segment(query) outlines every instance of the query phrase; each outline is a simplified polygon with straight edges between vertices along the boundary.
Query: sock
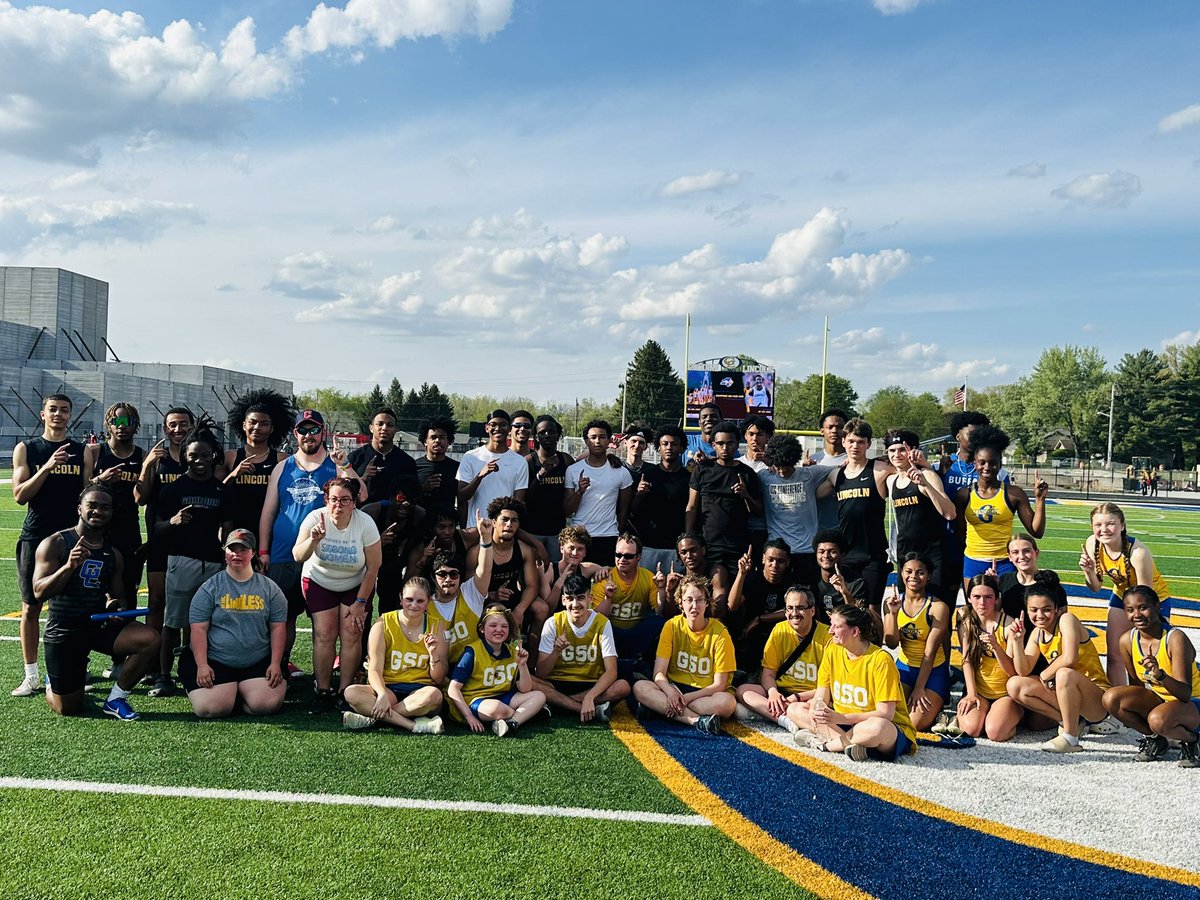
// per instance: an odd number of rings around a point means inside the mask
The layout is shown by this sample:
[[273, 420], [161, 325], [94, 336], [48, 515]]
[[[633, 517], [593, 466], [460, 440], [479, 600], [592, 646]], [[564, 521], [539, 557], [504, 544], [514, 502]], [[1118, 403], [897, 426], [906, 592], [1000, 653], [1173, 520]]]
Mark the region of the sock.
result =
[[38, 662], [26, 663], [24, 667], [25, 676], [37, 678], [39, 674]]
[[130, 692], [122, 689], [118, 685], [114, 684], [108, 696], [108, 701], [111, 701], [115, 699], [124, 699], [128, 698]]
[[1080, 744], [1080, 738], [1066, 733], [1064, 731], [1063, 736], [1067, 741], [1067, 742], [1073, 746]]
[[776, 720], [777, 724], [790, 732], [794, 732], [797, 727], [789, 718], [786, 714], [779, 716]]

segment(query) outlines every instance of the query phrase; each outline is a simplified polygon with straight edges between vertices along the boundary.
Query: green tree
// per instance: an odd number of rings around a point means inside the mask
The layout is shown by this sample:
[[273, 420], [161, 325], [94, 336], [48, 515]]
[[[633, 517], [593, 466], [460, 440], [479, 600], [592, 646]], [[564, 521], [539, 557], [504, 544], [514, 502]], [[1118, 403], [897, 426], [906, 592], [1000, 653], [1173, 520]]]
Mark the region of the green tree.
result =
[[1109, 376], [1106, 371], [1106, 362], [1096, 347], [1063, 346], [1045, 349], [1029, 376], [1025, 407], [1025, 421], [1028, 427], [1043, 436], [1057, 428], [1062, 428], [1068, 433], [1080, 458], [1104, 448], [1101, 434], [1107, 434], [1107, 425], [1099, 413], [1101, 409], [1107, 412]]
[[[675, 371], [665, 350], [655, 340], [648, 340], [635, 353], [626, 371], [624, 393], [626, 422], [640, 422], [656, 428], [669, 424], [678, 424], [682, 418], [684, 385]], [[621, 397], [617, 397], [616, 406], [620, 409]], [[620, 426], [619, 416], [614, 425]]]
[[404, 404], [405, 400], [405, 392], [398, 380], [399, 379], [393, 378], [389, 386], [385, 395], [385, 405], [393, 410], [399, 415]]
[[795, 430], [817, 430], [822, 409], [835, 408], [843, 409], [851, 417], [857, 415], [858, 395], [848, 380], [834, 374], [827, 374], [825, 382], [825, 402], [823, 408], [821, 401], [821, 374], [812, 374], [801, 380], [781, 380], [776, 382], [775, 411], [775, 421], [778, 427]]
[[1200, 341], [1192, 345], [1170, 345], [1162, 352], [1167, 374], [1164, 399], [1150, 414], [1156, 416], [1171, 447], [1170, 465], [1174, 468], [1188, 468], [1200, 462]]
[[926, 392], [919, 395], [913, 395], [900, 386], [888, 386], [874, 393], [865, 403], [863, 413], [880, 437], [889, 428], [904, 428], [914, 431], [923, 439], [933, 439], [946, 434], [948, 430], [948, 415], [938, 400], [932, 393]]
[[[1044, 432], [1029, 426], [1025, 413], [1029, 384], [1028, 378], [1022, 378], [1018, 382], [989, 389], [985, 405], [978, 410], [986, 414], [994, 425], [1010, 436], [1012, 449], [1034, 464], [1044, 449]], [[975, 405], [969, 395], [968, 406], [974, 409]]]
[[363, 413], [359, 420], [359, 431], [364, 434], [369, 432], [369, 427], [375, 411], [387, 405], [385, 396], [377, 383], [364, 399]]
[[299, 409], [311, 408], [321, 413], [329, 431], [358, 433], [358, 427], [365, 412], [365, 396], [352, 394], [333, 388], [320, 388], [296, 396], [296, 401]]
[[449, 397], [442, 392], [436, 384], [423, 383], [419, 392], [419, 420], [415, 425], [419, 428], [420, 422], [437, 417], [454, 417], [454, 408]]
[[[1113, 432], [1114, 436], [1114, 456], [1123, 460], [1135, 455], [1163, 458], [1171, 453], [1164, 441], [1169, 439], [1160, 417], [1167, 397], [1167, 371], [1164, 359], [1150, 349], [1143, 349], [1134, 354], [1127, 353], [1117, 365], [1115, 375], [1116, 396], [1112, 398], [1114, 410]], [[1151, 416], [1151, 411], [1157, 411], [1158, 415]]]

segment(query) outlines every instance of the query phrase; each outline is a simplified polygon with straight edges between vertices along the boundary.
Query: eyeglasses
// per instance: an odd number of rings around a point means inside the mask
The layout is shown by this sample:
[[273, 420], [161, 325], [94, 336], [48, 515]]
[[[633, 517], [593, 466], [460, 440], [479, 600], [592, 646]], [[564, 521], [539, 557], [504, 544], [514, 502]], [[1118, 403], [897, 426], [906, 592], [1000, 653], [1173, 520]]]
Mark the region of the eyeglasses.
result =
[[323, 429], [319, 426], [302, 426], [295, 429], [297, 434], [301, 436], [306, 436], [317, 435], [321, 433]]
[[436, 579], [446, 579], [457, 578], [460, 574], [458, 570], [439, 570], [434, 573]]
[[328, 503], [332, 505], [348, 505], [353, 504], [353, 498], [349, 497], [332, 496], [328, 498]]
[[638, 558], [639, 554], [635, 553], [615, 553], [615, 558], [619, 560], [632, 560]]
[[785, 608], [785, 614], [800, 613], [815, 609], [814, 605], [805, 605], [801, 606], [789, 607]]

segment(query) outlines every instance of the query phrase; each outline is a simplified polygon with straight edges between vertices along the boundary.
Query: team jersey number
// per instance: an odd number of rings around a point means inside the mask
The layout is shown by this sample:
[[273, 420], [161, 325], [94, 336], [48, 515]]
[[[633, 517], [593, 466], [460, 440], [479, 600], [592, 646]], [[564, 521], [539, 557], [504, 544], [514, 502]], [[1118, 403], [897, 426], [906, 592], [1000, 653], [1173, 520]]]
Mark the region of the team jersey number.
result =
[[406, 652], [402, 652], [398, 650], [392, 650], [390, 656], [390, 664], [389, 668], [394, 671], [406, 669], [423, 669], [427, 667], [429, 656], [423, 653], [419, 654], [411, 651]]
[[832, 694], [835, 702], [845, 706], [852, 706], [856, 708], [865, 710], [868, 708], [869, 696], [867, 689], [861, 686], [834, 681]]
[[493, 687], [499, 685], [506, 685], [512, 682], [515, 677], [518, 667], [516, 662], [510, 664], [490, 667], [485, 669], [483, 673], [483, 687]]
[[590, 663], [596, 661], [598, 653], [596, 645], [594, 643], [586, 645], [569, 645], [562, 649], [560, 656], [561, 661], [568, 662]]
[[677, 652], [676, 663], [676, 668], [683, 672], [704, 676], [711, 674], [712, 668], [712, 660], [707, 657], [697, 657], [682, 650]]

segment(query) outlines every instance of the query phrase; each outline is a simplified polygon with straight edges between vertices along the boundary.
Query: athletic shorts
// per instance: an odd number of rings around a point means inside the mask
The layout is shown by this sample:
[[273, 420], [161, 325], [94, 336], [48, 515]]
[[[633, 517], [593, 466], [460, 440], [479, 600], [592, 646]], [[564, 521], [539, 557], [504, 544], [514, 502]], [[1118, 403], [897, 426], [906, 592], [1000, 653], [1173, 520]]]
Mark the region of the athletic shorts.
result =
[[[938, 694], [944, 701], [950, 697], [949, 691], [950, 679], [948, 661], [931, 669], [926, 684], [926, 689]], [[898, 660], [896, 663], [901, 683], [910, 689], [915, 686], [920, 667], [911, 667]]]
[[549, 679], [549, 682], [558, 692], [567, 696], [573, 696], [584, 693], [590, 690], [595, 686], [596, 682], [594, 681], [589, 682], [569, 681], [558, 679]]
[[964, 555], [962, 576], [964, 580], [986, 573], [995, 563], [995, 571], [998, 578], [1008, 573], [1016, 571], [1015, 566], [1006, 556], [994, 559], [977, 559]]
[[305, 602], [307, 611], [310, 618], [317, 613], [335, 609], [341, 606], [351, 606], [357, 598], [359, 586], [343, 591], [333, 591], [308, 578], [301, 578], [301, 587]]
[[201, 585], [224, 568], [223, 564], [218, 562], [208, 562], [189, 557], [172, 555], [168, 557], [164, 622], [165, 627], [183, 629], [188, 627], [191, 600]]
[[151, 538], [145, 545], [146, 574], [166, 573], [168, 565], [168, 555], [165, 541], [158, 538]]
[[41, 541], [33, 540], [19, 540], [16, 545], [15, 557], [21, 600], [23, 604], [27, 605], [41, 603], [35, 597], [33, 591], [33, 576], [36, 559], [36, 550]]
[[50, 638], [44, 641], [44, 656], [46, 669], [52, 690], [59, 695], [71, 694], [82, 690], [86, 682], [89, 653], [94, 652], [111, 656], [115, 642], [122, 629], [129, 623], [128, 619], [110, 619], [102, 622], [88, 622], [80, 627], [66, 631], [47, 628]]
[[288, 622], [294, 622], [305, 609], [305, 602], [300, 582], [301, 578], [302, 564], [291, 560], [277, 562], [271, 561], [266, 575], [281, 589], [288, 601]]
[[[1160, 598], [1160, 615], [1163, 620], [1169, 623], [1169, 617], [1172, 610], [1173, 602], [1173, 598]], [[1112, 593], [1109, 603], [1109, 608], [1124, 610], [1123, 599]]]
[[[868, 758], [879, 761], [892, 762], [911, 752], [914, 742], [892, 721], [893, 726], [896, 730], [896, 740], [895, 745], [891, 751], [883, 752], [873, 748], [868, 748]], [[849, 732], [853, 726], [847, 725], [835, 725], [844, 732]]]
[[[250, 666], [240, 667], [229, 666], [210, 658], [208, 662], [214, 673], [213, 686], [234, 683], [240, 684], [245, 681], [256, 679], [265, 679], [270, 663], [270, 653]], [[184, 649], [179, 659], [178, 670], [180, 680], [188, 693], [200, 689], [197, 683], [197, 666], [191, 647]]]
[[675, 680], [668, 679], [670, 684], [677, 688], [684, 694], [689, 694], [701, 690], [701, 688], [699, 688], [674, 681]]
[[415, 683], [391, 683], [386, 685], [397, 701], [403, 701], [407, 696], [429, 685]]
[[478, 716], [480, 704], [488, 700], [496, 700], [506, 705], [508, 705], [517, 692], [512, 689], [500, 695], [476, 698], [470, 705], [471, 711]]

